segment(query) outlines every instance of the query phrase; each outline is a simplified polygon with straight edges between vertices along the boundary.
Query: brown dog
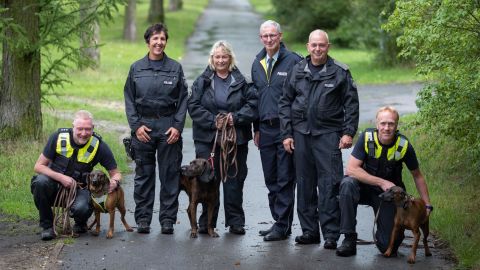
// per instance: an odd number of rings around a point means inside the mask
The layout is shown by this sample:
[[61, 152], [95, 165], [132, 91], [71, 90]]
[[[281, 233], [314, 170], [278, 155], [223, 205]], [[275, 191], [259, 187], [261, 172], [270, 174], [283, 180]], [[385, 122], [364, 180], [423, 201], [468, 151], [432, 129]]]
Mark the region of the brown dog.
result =
[[[124, 192], [119, 184], [113, 192], [109, 193], [108, 192], [110, 181], [106, 174], [99, 170], [95, 170], [90, 173], [88, 177], [88, 188], [91, 193], [95, 211], [95, 219], [89, 226], [89, 231], [96, 223], [96, 230], [92, 234], [98, 237], [100, 229], [100, 213], [109, 213], [110, 218], [109, 229], [106, 236], [109, 240], [113, 237], [115, 213], [115, 208], [118, 208], [121, 214], [121, 220], [127, 231], [131, 232], [133, 230], [128, 224], [125, 219], [126, 210], [125, 207]], [[105, 195], [106, 197], [105, 202], [100, 203], [96, 200]]]
[[208, 214], [208, 225], [207, 223], [208, 234], [212, 237], [220, 237], [215, 231], [212, 223], [214, 208], [219, 199], [219, 181], [215, 178], [212, 166], [206, 159], [196, 159], [191, 161], [189, 165], [185, 165], [181, 167], [182, 174], [180, 182], [182, 191], [183, 190], [188, 194], [189, 200], [189, 205], [187, 211], [191, 227], [191, 231], [190, 238], [197, 238], [198, 229], [196, 215], [198, 203], [203, 203], [207, 206]]
[[411, 252], [408, 258], [408, 262], [412, 264], [415, 263], [416, 253], [420, 237], [419, 227], [423, 233], [423, 242], [426, 256], [430, 256], [432, 255], [429, 249], [427, 238], [429, 234], [429, 219], [426, 212], [426, 206], [423, 200], [409, 196], [400, 186], [394, 186], [380, 196], [385, 200], [394, 202], [396, 206], [396, 212], [394, 220], [394, 227], [392, 231], [388, 247], [383, 256], [389, 257], [391, 256], [394, 243], [397, 235], [407, 229], [411, 230], [414, 235], [414, 239]]

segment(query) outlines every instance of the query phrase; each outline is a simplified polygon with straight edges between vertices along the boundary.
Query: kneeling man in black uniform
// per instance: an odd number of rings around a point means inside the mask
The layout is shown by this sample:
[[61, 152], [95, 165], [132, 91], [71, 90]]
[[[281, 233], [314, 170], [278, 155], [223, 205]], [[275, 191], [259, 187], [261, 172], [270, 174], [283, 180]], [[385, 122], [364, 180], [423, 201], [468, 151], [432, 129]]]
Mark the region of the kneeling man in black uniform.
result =
[[[421, 173], [415, 152], [413, 147], [406, 137], [399, 133], [397, 129], [399, 118], [398, 112], [392, 107], [388, 106], [378, 109], [376, 116], [376, 129], [367, 129], [359, 138], [349, 159], [346, 170], [347, 176], [341, 181], [339, 196], [339, 203], [341, 214], [340, 233], [344, 234], [345, 238], [341, 246], [337, 248], [336, 255], [345, 257], [355, 255], [357, 235], [355, 230], [357, 208], [358, 204], [371, 205], [376, 214], [382, 200], [377, 196], [393, 186], [400, 186], [405, 189], [402, 179], [402, 166], [405, 162], [413, 177], [419, 194], [426, 205], [427, 216], [434, 208], [430, 205], [428, 190], [424, 177]], [[394, 224], [395, 206], [393, 202], [383, 202], [377, 220], [376, 245], [382, 254], [386, 251]], [[394, 254], [405, 237], [402, 235], [397, 237], [394, 246]]]
[[[34, 171], [38, 174], [32, 178], [31, 189], [36, 207], [39, 211], [40, 225], [43, 230], [41, 234], [41, 240], [50, 240], [56, 237], [53, 227], [54, 217], [51, 208], [62, 185], [66, 188], [72, 188], [74, 180], [79, 187], [86, 187], [87, 174], [92, 171], [96, 164], [100, 163], [108, 172], [110, 177], [110, 183], [109, 192], [114, 191], [122, 177], [111, 150], [98, 134], [94, 133], [93, 117], [91, 113], [82, 109], [75, 113], [73, 124], [73, 128], [61, 128], [51, 135], [43, 151], [40, 155], [34, 167]], [[79, 188], [76, 193], [76, 197], [70, 208], [70, 216], [76, 220], [72, 230], [76, 234], [87, 232], [87, 221], [93, 211], [90, 193], [87, 188]]]

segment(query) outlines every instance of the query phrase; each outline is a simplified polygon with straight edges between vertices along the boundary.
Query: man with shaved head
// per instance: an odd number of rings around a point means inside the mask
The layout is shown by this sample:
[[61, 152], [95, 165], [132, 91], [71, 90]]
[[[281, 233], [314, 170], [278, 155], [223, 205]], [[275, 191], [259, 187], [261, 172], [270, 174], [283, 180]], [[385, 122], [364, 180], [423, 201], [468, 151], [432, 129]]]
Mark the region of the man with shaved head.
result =
[[330, 45], [327, 33], [322, 30], [313, 30], [309, 36], [307, 47], [309, 54], [305, 59], [295, 65], [283, 90], [283, 95], [279, 103], [279, 113], [284, 149], [290, 153], [294, 153], [297, 185], [297, 211], [303, 234], [294, 239], [299, 244], [320, 244], [320, 234], [319, 221], [325, 242], [324, 249], [336, 249], [340, 233], [339, 223], [340, 215], [338, 204], [338, 186], [343, 177], [343, 169], [341, 149], [350, 148], [358, 127], [359, 109], [357, 90], [349, 70], [348, 66], [335, 60], [328, 55]]

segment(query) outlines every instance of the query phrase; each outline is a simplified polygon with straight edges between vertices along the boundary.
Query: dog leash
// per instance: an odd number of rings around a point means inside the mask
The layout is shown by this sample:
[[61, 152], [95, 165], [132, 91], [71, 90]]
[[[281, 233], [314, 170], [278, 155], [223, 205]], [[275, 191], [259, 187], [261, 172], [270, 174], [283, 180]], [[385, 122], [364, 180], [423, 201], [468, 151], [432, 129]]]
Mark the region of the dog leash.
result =
[[53, 207], [54, 207], [54, 218], [53, 227], [55, 234], [59, 235], [57, 232], [57, 224], [61, 228], [62, 234], [66, 236], [69, 235], [73, 236], [73, 231], [71, 228], [69, 213], [71, 207], [76, 197], [77, 186], [77, 182], [73, 181], [71, 188], [67, 188], [62, 185], [59, 191], [56, 196]]
[[[216, 118], [216, 122], [217, 132], [212, 152], [214, 152], [216, 145], [217, 138], [219, 129], [221, 132], [220, 146], [221, 150], [220, 165], [220, 173], [221, 179], [224, 183], [227, 180], [228, 176], [233, 177], [237, 176], [238, 170], [238, 165], [236, 159], [237, 150], [236, 139], [236, 131], [234, 125], [230, 126], [228, 124], [228, 118], [231, 117], [231, 113], [219, 113]], [[235, 173], [232, 175], [228, 175], [228, 168], [233, 165], [235, 168]], [[229, 156], [232, 159], [229, 162]]]
[[372, 230], [373, 244], [377, 244], [378, 240], [377, 240], [375, 232], [375, 228], [377, 224], [378, 217], [380, 212], [383, 201], [382, 199], [380, 202], [380, 204], [378, 208], [374, 218], [374, 222]]
[[210, 164], [213, 172], [214, 170], [214, 166], [215, 150], [217, 142], [218, 134], [218, 130], [217, 128], [215, 135], [214, 143], [212, 149], [210, 153], [210, 158], [209, 156], [208, 161]]

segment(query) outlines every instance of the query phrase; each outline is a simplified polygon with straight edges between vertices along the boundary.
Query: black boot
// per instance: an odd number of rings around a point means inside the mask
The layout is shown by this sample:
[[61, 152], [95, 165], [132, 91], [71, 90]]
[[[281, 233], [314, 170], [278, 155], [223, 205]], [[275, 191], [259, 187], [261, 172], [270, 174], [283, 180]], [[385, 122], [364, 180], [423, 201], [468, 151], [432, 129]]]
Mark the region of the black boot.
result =
[[336, 253], [337, 256], [347, 257], [351, 256], [356, 255], [356, 249], [357, 233], [348, 233], [350, 234], [345, 234], [345, 238], [342, 243], [340, 247], [337, 248]]

